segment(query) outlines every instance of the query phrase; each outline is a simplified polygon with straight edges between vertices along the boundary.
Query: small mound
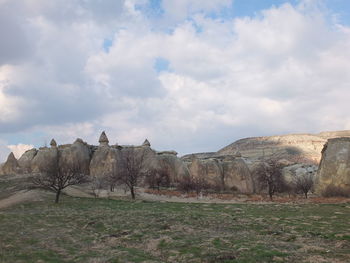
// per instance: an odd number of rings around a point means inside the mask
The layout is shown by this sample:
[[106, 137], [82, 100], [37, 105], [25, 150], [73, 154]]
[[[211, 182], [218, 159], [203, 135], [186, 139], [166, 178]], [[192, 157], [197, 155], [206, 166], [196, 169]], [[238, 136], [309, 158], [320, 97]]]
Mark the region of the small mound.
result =
[[0, 200], [0, 209], [6, 208], [17, 204], [34, 201], [42, 201], [43, 199], [43, 194], [41, 191], [37, 190], [23, 190], [14, 194], [9, 197]]

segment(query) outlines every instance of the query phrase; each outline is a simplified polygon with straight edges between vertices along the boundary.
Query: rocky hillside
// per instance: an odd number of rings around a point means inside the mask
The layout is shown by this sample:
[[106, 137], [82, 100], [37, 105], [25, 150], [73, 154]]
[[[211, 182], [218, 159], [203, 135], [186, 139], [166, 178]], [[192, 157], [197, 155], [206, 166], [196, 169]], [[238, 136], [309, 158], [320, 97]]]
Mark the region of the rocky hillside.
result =
[[344, 131], [324, 132], [317, 134], [295, 134], [275, 136], [256, 137], [241, 139], [219, 150], [215, 155], [232, 155], [240, 152], [243, 157], [254, 160], [254, 159], [267, 158], [273, 155], [277, 155], [292, 162], [315, 163], [319, 163], [321, 156], [321, 152], [325, 143], [331, 138], [346, 137], [350, 137], [350, 130]]

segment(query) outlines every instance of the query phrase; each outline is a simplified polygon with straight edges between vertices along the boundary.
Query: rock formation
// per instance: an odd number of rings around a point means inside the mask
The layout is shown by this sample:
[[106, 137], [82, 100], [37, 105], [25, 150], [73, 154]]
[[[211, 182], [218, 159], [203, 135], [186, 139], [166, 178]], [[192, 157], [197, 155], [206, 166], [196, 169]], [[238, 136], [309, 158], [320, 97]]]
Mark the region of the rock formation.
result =
[[111, 173], [115, 167], [113, 166], [117, 164], [120, 159], [119, 154], [120, 156], [119, 150], [115, 148], [111, 147], [98, 147], [96, 151], [93, 153], [92, 158], [89, 165], [90, 175], [96, 177], [100, 177], [105, 176]]
[[105, 133], [105, 131], [103, 131], [100, 136], [99, 140], [100, 146], [108, 146], [109, 142], [109, 141]]
[[156, 162], [152, 166], [157, 170], [165, 169], [167, 174], [168, 174], [168, 180], [170, 185], [175, 185], [183, 179], [184, 177], [189, 175], [187, 166], [185, 165], [183, 161], [176, 156], [178, 154], [174, 151], [168, 151], [164, 152], [157, 152], [156, 158]]
[[339, 138], [329, 139], [324, 147], [322, 151], [322, 157], [316, 179], [316, 193], [322, 194], [328, 187], [332, 187], [336, 189], [350, 193], [350, 138], [343, 137]]
[[283, 168], [282, 173], [283, 177], [285, 181], [288, 185], [293, 186], [295, 182], [297, 177], [305, 176], [308, 174], [313, 176], [314, 178], [316, 175], [316, 174], [318, 167], [317, 165], [303, 164], [292, 164], [294, 165], [287, 166]]
[[[321, 166], [317, 176], [317, 192], [322, 192], [329, 184], [346, 189], [350, 186], [349, 172], [350, 138], [337, 138], [341, 136], [350, 136], [350, 131], [341, 131], [339, 132], [326, 132], [314, 135], [306, 134], [250, 138], [239, 140], [215, 153], [201, 153], [188, 155], [178, 158], [176, 151], [166, 151], [158, 152], [151, 148], [151, 143], [146, 139], [141, 146], [130, 146], [110, 145], [106, 133], [102, 132], [99, 139], [99, 146], [89, 145], [79, 138], [72, 144], [58, 145], [53, 138], [50, 144], [50, 148], [44, 147], [27, 151], [17, 161], [13, 154], [10, 154], [6, 162], [0, 166], [0, 174], [33, 173], [45, 172], [51, 165], [79, 165], [81, 171], [94, 177], [102, 177], [121, 167], [123, 160], [122, 155], [131, 151], [136, 155], [144, 154], [145, 170], [154, 172], [159, 171], [167, 173], [167, 180], [171, 185], [175, 185], [185, 178], [202, 179], [212, 187], [223, 190], [236, 190], [243, 193], [254, 193], [256, 182], [253, 176], [256, 165], [273, 156], [278, 156], [278, 161], [286, 167], [283, 171], [287, 182], [291, 182], [294, 176], [304, 173], [315, 173], [318, 166], [314, 165], [320, 158], [322, 146], [330, 136], [337, 139], [330, 139], [323, 152]], [[146, 180], [142, 180], [142, 185], [147, 184]]]
[[264, 158], [268, 159], [272, 156], [279, 156], [281, 160], [282, 158], [292, 163], [299, 163], [318, 164], [321, 158], [321, 152], [324, 144], [326, 143], [327, 139], [341, 137], [350, 137], [350, 130], [346, 131], [324, 132], [317, 134], [293, 134], [277, 136], [256, 137], [241, 139], [223, 148], [217, 152], [210, 154], [215, 156], [226, 155], [233, 155], [238, 151], [245, 158], [253, 162], [258, 159]]
[[199, 178], [207, 183], [211, 188], [223, 190], [234, 190], [243, 193], [253, 193], [255, 190], [254, 183], [250, 172], [248, 167], [243, 160], [239, 157], [228, 156], [219, 158], [214, 158], [200, 159], [193, 155], [191, 160], [187, 160], [188, 167], [190, 175], [194, 178]]
[[50, 146], [53, 147], [57, 147], [57, 144], [55, 140], [53, 138], [50, 143]]
[[43, 147], [39, 148], [39, 149], [34, 157], [31, 162], [31, 172], [34, 173], [39, 173], [47, 171], [48, 168], [53, 167], [56, 165], [58, 158], [58, 148], [54, 147], [54, 148]]
[[227, 154], [233, 151], [240, 151], [242, 155], [252, 159], [257, 157], [266, 156], [267, 159], [271, 155], [281, 154], [285, 158], [294, 162], [308, 162], [312, 163], [314, 162], [319, 163], [321, 156], [321, 151], [328, 138], [338, 137], [340, 134], [350, 136], [350, 131], [343, 131], [341, 132], [331, 132], [316, 134], [295, 134], [278, 136], [262, 137], [249, 138], [240, 140], [218, 151], [219, 154]]
[[16, 174], [21, 173], [21, 170], [17, 160], [12, 152], [11, 152], [8, 157], [5, 163], [2, 165], [0, 171], [1, 169], [0, 174], [8, 175], [12, 175]]
[[89, 174], [90, 161], [91, 157], [91, 150], [87, 143], [86, 143], [81, 139], [77, 139], [73, 144], [68, 147], [59, 147], [59, 152], [60, 156], [59, 161], [60, 161], [60, 165], [68, 165], [72, 166], [77, 165], [83, 173], [88, 174]]
[[151, 145], [149, 141], [147, 140], [149, 139], [145, 139], [145, 140], [142, 145], [143, 146], [150, 147]]

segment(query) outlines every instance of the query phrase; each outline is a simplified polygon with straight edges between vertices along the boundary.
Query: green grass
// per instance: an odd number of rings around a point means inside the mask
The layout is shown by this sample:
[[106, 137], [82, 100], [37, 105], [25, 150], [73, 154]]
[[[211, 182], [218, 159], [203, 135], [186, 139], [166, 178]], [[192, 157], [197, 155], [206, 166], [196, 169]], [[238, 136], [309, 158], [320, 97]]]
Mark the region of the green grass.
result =
[[51, 200], [23, 204], [0, 211], [0, 262], [304, 262], [315, 260], [325, 262], [350, 262], [350, 204], [232, 204], [198, 204], [168, 203], [78, 198], [63, 196], [60, 204], [55, 205]]

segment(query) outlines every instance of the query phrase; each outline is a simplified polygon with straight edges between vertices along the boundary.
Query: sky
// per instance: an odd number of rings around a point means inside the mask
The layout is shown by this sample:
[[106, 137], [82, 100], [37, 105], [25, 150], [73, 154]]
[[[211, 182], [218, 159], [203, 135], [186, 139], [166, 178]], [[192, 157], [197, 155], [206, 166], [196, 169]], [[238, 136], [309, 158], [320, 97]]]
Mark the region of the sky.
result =
[[130, 0], [0, 0], [0, 163], [12, 150], [18, 158], [28, 148], [46, 146], [53, 137], [59, 144], [72, 143], [77, 137], [96, 145], [100, 134], [104, 129], [111, 143], [140, 145], [147, 137], [155, 150], [176, 150], [180, 155], [196, 152], [216, 151], [240, 138], [291, 133], [316, 133], [323, 131], [350, 129], [350, 0]]

